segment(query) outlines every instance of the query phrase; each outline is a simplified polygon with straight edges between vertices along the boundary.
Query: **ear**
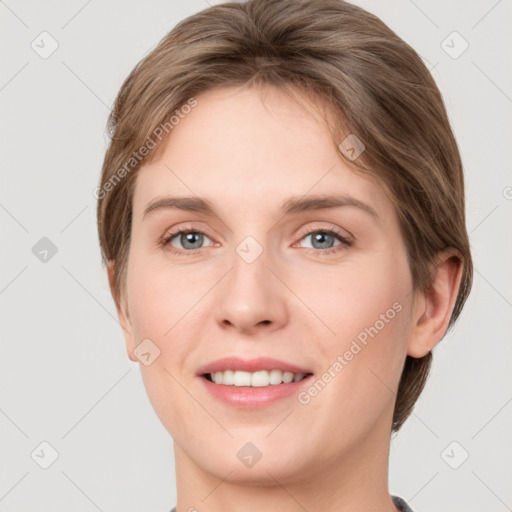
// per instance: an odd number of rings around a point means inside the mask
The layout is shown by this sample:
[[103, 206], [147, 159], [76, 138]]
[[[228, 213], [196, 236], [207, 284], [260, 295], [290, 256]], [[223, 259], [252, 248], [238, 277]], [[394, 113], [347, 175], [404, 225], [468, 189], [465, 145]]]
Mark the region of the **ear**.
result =
[[111, 293], [114, 298], [115, 303], [120, 324], [122, 328], [125, 341], [126, 349], [129, 359], [135, 362], [139, 360], [134, 356], [133, 352], [136, 346], [128, 310], [126, 299], [121, 293], [117, 294], [115, 284], [115, 262], [111, 261], [107, 261], [107, 271], [109, 284]]
[[451, 249], [438, 254], [437, 264], [433, 266], [434, 277], [431, 286], [424, 292], [417, 292], [414, 302], [413, 311], [413, 324], [407, 347], [407, 354], [414, 358], [421, 358], [428, 354], [445, 335], [458, 294], [463, 270], [463, 263], [461, 255], [455, 250]]

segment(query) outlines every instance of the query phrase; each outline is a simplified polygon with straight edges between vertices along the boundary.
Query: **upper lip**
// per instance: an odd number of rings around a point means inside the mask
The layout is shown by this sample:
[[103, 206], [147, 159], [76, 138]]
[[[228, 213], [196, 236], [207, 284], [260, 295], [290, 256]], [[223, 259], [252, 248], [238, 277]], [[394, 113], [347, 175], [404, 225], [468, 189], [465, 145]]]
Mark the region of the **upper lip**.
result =
[[197, 375], [202, 375], [226, 370], [254, 372], [264, 370], [279, 370], [284, 372], [301, 373], [311, 373], [309, 370], [287, 362], [272, 358], [263, 357], [252, 359], [244, 359], [237, 357], [226, 357], [209, 363], [199, 368]]

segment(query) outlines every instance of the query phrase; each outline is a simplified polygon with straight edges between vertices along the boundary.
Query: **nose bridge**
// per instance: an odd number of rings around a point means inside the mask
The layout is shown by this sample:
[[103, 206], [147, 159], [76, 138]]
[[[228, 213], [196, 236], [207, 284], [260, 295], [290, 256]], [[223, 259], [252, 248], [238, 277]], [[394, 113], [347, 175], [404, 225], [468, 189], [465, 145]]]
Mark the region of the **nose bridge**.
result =
[[[236, 246], [235, 251], [240, 259], [248, 265], [251, 265], [259, 259], [262, 259], [265, 261], [268, 259], [268, 251], [265, 251], [264, 247], [263, 243], [268, 246], [264, 240], [262, 240], [262, 235], [258, 236], [259, 242], [253, 235], [248, 235]], [[265, 257], [261, 258], [264, 252], [267, 253]], [[239, 263], [238, 262], [235, 258], [235, 262]]]
[[270, 298], [272, 285], [269, 278], [271, 274], [267, 267], [270, 259], [271, 259], [264, 240], [259, 235], [260, 243], [254, 236], [250, 235], [244, 238], [235, 248], [235, 252], [231, 258], [232, 270], [229, 282], [231, 288], [230, 293], [233, 297], [237, 297], [240, 302], [238, 307], [244, 307], [262, 311], [262, 305]]

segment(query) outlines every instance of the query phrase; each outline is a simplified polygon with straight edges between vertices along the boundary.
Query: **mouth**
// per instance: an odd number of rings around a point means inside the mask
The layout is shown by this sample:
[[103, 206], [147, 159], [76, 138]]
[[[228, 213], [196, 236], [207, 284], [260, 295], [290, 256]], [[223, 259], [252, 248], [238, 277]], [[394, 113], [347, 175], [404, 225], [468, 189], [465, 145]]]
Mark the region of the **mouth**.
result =
[[262, 387], [275, 386], [283, 384], [288, 384], [294, 382], [299, 382], [313, 374], [309, 373], [296, 373], [274, 369], [275, 370], [264, 370], [253, 372], [237, 370], [229, 370], [206, 373], [201, 376], [207, 380], [215, 384], [239, 387]]
[[235, 408], [256, 409], [290, 397], [296, 393], [311, 380], [313, 373], [307, 369], [286, 362], [268, 358], [262, 358], [247, 360], [236, 358], [225, 358], [209, 364], [201, 368], [197, 373], [208, 393], [216, 399]]

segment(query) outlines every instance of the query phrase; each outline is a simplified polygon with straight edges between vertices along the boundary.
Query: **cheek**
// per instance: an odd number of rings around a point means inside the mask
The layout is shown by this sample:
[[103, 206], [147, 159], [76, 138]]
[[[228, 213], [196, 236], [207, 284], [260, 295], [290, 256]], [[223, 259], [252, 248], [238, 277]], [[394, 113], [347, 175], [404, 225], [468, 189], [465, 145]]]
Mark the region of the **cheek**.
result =
[[306, 283], [302, 291], [309, 290], [305, 300], [320, 317], [315, 328], [319, 334], [317, 350], [321, 352], [324, 371], [320, 378], [329, 382], [322, 394], [326, 403], [337, 403], [335, 415], [340, 415], [340, 420], [347, 414], [357, 418], [366, 418], [370, 421], [381, 413], [394, 399], [406, 353], [407, 331], [411, 298], [411, 284], [409, 268], [405, 256], [390, 251], [387, 257], [382, 254], [378, 257], [355, 261], [315, 280], [315, 286]]
[[145, 337], [152, 339], [164, 349], [180, 326], [180, 321], [186, 314], [197, 293], [196, 286], [184, 277], [181, 269], [175, 269], [171, 272], [143, 255], [134, 251], [129, 262], [127, 280], [127, 292], [129, 299], [130, 318], [134, 331], [138, 338]]
[[[379, 254], [344, 262], [337, 268], [332, 267], [329, 272], [318, 275], [310, 273], [309, 277], [296, 283], [296, 289], [300, 290], [301, 295], [314, 312], [318, 312], [318, 331], [324, 335], [330, 353], [335, 348], [340, 348], [340, 344], [358, 338], [363, 341], [371, 335], [388, 338], [403, 330], [404, 312], [411, 298], [410, 293], [411, 287], [410, 272], [404, 255], [390, 252], [389, 255]], [[381, 350], [386, 350], [385, 344], [380, 344]]]
[[[158, 356], [150, 365], [139, 364], [142, 378], [149, 399], [162, 424], [174, 434], [186, 432], [187, 426], [192, 420], [200, 424], [204, 419], [199, 411], [191, 407], [191, 398], [187, 392], [190, 382], [186, 380], [181, 371], [193, 347], [187, 334], [190, 334], [190, 321], [194, 316], [194, 309], [187, 314], [190, 308], [198, 299], [194, 286], [187, 286], [187, 280], [180, 276], [180, 272], [175, 270], [171, 273], [155, 265], [147, 265], [142, 258], [138, 259], [134, 255], [128, 269], [127, 290], [129, 301], [129, 307], [133, 338], [136, 345], [145, 339], [150, 339], [156, 348]], [[186, 411], [186, 414], [176, 414], [176, 411]]]

